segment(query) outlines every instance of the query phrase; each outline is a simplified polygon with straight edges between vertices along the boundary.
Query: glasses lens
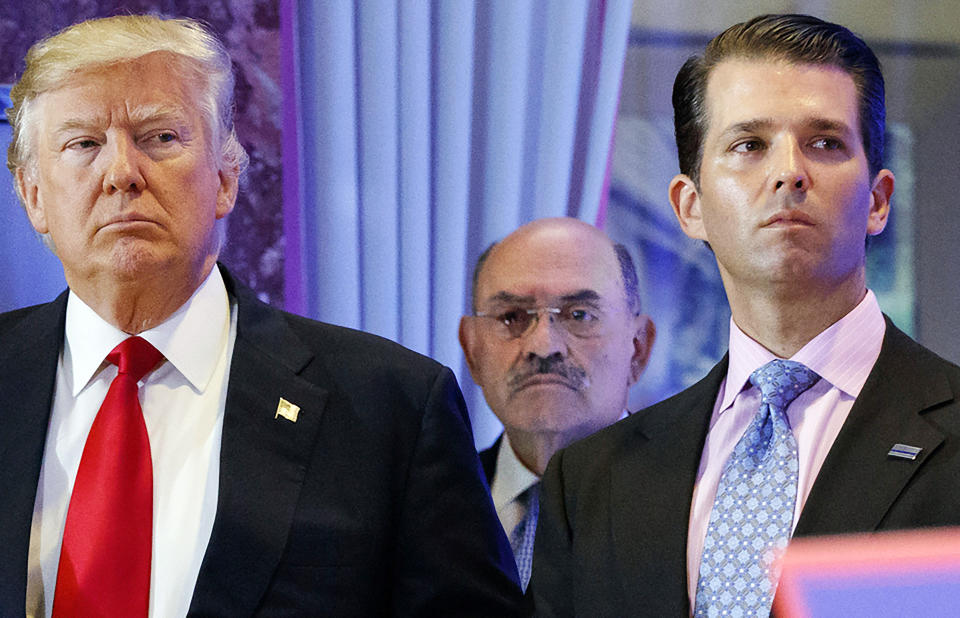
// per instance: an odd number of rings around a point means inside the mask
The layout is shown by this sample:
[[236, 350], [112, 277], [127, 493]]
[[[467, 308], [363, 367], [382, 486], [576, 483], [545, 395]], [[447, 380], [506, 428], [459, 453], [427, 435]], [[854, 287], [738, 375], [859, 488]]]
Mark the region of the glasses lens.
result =
[[501, 314], [498, 321], [504, 326], [506, 333], [509, 337], [516, 338], [522, 336], [527, 330], [536, 314], [529, 314], [526, 310], [518, 308], [513, 308]]
[[598, 330], [600, 323], [599, 315], [594, 311], [580, 307], [564, 307], [558, 317], [560, 322], [568, 333], [578, 337], [588, 337], [594, 335]]

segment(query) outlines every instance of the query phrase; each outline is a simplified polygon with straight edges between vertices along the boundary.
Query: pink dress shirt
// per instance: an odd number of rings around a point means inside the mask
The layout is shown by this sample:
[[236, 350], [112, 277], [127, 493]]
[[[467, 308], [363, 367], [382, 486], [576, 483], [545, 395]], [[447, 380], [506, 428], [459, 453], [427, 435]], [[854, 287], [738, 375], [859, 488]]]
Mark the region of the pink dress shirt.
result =
[[[798, 491], [793, 520], [794, 529], [813, 484], [825, 459], [879, 355], [885, 329], [885, 322], [874, 294], [868, 290], [864, 298], [852, 311], [811, 340], [790, 359], [803, 364], [821, 376], [821, 380], [797, 398], [788, 408], [787, 416], [798, 444], [799, 470]], [[756, 369], [776, 358], [774, 354], [742, 332], [731, 318], [729, 344], [729, 365], [726, 377], [719, 390], [702, 454], [693, 496], [688, 531], [687, 564], [690, 607], [694, 607], [701, 558], [706, 531], [723, 467], [737, 443], [759, 409], [760, 392], [749, 383], [749, 376]]]

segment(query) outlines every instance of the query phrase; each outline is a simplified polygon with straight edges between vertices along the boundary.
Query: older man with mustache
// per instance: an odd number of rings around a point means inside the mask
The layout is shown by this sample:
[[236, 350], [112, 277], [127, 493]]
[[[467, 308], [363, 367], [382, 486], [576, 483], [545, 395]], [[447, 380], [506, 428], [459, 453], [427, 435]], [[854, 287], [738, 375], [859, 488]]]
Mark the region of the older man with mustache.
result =
[[629, 253], [594, 226], [571, 218], [549, 218], [528, 223], [486, 250], [479, 258], [473, 277], [473, 315], [462, 318], [459, 337], [474, 381], [482, 388], [487, 402], [504, 426], [504, 433], [491, 448], [480, 453], [497, 511], [511, 542], [524, 588], [529, 577], [538, 505], [539, 479], [555, 451], [624, 417], [629, 387], [638, 380], [646, 365], [655, 335], [654, 323], [641, 314], [636, 273]]

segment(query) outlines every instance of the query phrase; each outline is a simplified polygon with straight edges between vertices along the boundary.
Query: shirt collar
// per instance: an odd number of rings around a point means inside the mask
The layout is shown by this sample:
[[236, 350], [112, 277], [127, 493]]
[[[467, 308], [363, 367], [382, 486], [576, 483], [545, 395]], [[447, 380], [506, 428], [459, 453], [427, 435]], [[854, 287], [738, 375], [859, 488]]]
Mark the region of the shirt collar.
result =
[[[499, 450], [497, 454], [496, 471], [491, 486], [491, 494], [495, 507], [498, 511], [505, 505], [513, 501], [531, 486], [540, 481], [540, 477], [528, 469], [517, 457], [511, 445], [508, 435], [505, 431], [502, 435]], [[618, 420], [622, 420], [631, 414], [628, 410], [624, 410]]]
[[500, 510], [503, 506], [511, 502], [535, 483], [539, 482], [540, 478], [526, 467], [517, 457], [510, 443], [508, 435], [505, 431], [502, 435], [500, 447], [497, 456], [496, 471], [491, 490], [491, 495], [496, 509]]
[[[163, 354], [166, 360], [189, 381], [196, 391], [203, 391], [210, 379], [229, 337], [229, 300], [223, 280], [218, 268], [214, 267], [202, 284], [186, 302], [163, 323], [139, 334]], [[64, 364], [69, 370], [72, 394], [75, 398], [97, 373], [109, 352], [129, 335], [104, 320], [71, 290], [68, 297], [65, 331]]]
[[[868, 290], [865, 296], [855, 308], [806, 344], [790, 359], [804, 364], [833, 386], [854, 399], [858, 396], [879, 354], [886, 325], [874, 293]], [[732, 406], [735, 398], [748, 382], [751, 372], [778, 357], [744, 333], [730, 317], [729, 366], [720, 408], [720, 413]]]

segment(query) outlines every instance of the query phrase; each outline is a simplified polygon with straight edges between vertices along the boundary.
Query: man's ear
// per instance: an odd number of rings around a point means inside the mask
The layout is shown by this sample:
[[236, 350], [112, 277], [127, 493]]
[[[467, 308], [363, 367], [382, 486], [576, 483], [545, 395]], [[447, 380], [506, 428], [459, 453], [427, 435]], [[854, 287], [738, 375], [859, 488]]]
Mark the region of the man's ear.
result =
[[633, 340], [634, 350], [634, 354], [631, 360], [630, 387], [637, 382], [645, 369], [649, 361], [651, 352], [656, 336], [656, 329], [652, 320], [647, 315], [640, 315], [635, 318], [634, 335]]
[[890, 207], [890, 201], [894, 190], [895, 180], [893, 173], [889, 170], [881, 169], [874, 180], [871, 191], [870, 206], [867, 223], [867, 235], [879, 235], [885, 227], [889, 217]]
[[38, 234], [47, 234], [49, 230], [43, 205], [39, 195], [39, 189], [32, 172], [28, 172], [22, 167], [17, 167], [14, 174], [16, 191], [24, 207], [31, 224]]
[[239, 176], [238, 170], [221, 170], [218, 172], [220, 184], [218, 189], [216, 215], [216, 219], [221, 219], [230, 213], [233, 209], [235, 205], [238, 192]]
[[478, 342], [478, 335], [471, 316], [463, 316], [460, 321], [458, 333], [460, 344], [466, 360], [468, 368], [475, 383], [482, 387], [480, 380], [479, 372], [476, 363], [476, 349]]
[[702, 220], [699, 191], [691, 178], [684, 174], [677, 174], [671, 181], [668, 188], [668, 198], [684, 233], [689, 237], [702, 240], [707, 240]]

